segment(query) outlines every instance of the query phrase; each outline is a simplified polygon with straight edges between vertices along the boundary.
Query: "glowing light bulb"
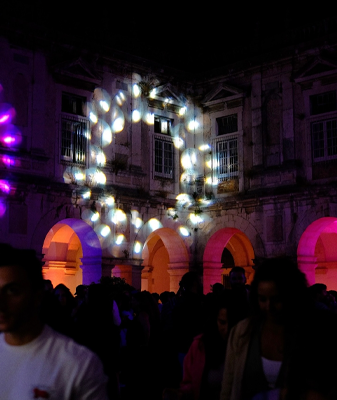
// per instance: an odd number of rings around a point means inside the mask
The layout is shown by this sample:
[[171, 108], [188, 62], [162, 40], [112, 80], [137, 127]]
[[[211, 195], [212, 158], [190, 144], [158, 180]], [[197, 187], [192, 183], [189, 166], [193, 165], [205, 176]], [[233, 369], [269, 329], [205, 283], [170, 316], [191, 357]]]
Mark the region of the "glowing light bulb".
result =
[[135, 122], [139, 122], [141, 118], [141, 114], [140, 114], [139, 110], [133, 110], [132, 115], [132, 121]]
[[94, 215], [91, 216], [91, 220], [92, 222], [96, 222], [99, 218], [99, 214], [100, 213], [96, 212], [92, 214]]
[[135, 98], [139, 97], [141, 93], [141, 90], [138, 84], [134, 84], [133, 87], [133, 94]]
[[141, 243], [137, 241], [138, 242], [135, 242], [134, 247], [134, 251], [137, 255], [138, 254], [140, 253], [142, 249], [142, 245]]
[[182, 236], [183, 235], [185, 237], [186, 237], [190, 236], [190, 232], [189, 231], [186, 227], [182, 226], [179, 229], [179, 230]]

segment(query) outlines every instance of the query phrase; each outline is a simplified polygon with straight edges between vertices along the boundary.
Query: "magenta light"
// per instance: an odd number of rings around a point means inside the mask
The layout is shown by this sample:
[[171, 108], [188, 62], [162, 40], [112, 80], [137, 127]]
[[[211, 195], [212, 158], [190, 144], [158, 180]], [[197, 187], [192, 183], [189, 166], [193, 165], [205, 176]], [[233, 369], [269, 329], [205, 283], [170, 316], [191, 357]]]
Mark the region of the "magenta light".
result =
[[2, 103], [1, 105], [0, 103], [0, 124], [6, 124], [11, 122], [15, 115], [15, 110], [11, 105], [6, 103]]
[[10, 185], [8, 184], [9, 183], [3, 180], [0, 180], [0, 190], [5, 193], [9, 193], [10, 191]]
[[5, 213], [6, 209], [6, 205], [1, 201], [0, 202], [0, 219]]
[[7, 136], [2, 140], [7, 144], [11, 144], [15, 143], [15, 138], [11, 136]]
[[12, 157], [7, 156], [3, 156], [2, 158], [2, 162], [6, 165], [8, 166], [13, 165], [14, 165], [14, 159], [10, 158]]
[[0, 117], [0, 123], [5, 123], [9, 121], [10, 116], [7, 114], [6, 114]]

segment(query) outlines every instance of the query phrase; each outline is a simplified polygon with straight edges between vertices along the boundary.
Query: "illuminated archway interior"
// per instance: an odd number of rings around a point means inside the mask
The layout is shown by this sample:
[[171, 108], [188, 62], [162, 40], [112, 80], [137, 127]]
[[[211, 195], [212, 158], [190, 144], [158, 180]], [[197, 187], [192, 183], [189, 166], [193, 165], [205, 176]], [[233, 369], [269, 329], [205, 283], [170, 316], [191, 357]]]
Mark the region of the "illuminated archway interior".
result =
[[183, 274], [189, 270], [189, 257], [187, 249], [182, 239], [177, 232], [169, 228], [160, 228], [149, 235], [145, 243], [142, 255], [143, 260], [142, 283], [142, 290], [148, 290], [152, 292], [162, 293], [164, 291], [177, 291], [179, 286], [179, 282]]
[[333, 289], [337, 286], [337, 218], [331, 217], [326, 217], [317, 220], [308, 226], [302, 235], [299, 242], [297, 254], [299, 267], [306, 274], [308, 282], [310, 285], [314, 283], [323, 283], [327, 285], [328, 290]]
[[225, 283], [231, 269], [234, 265], [243, 267], [246, 271], [247, 283], [250, 283], [253, 278], [253, 269], [254, 251], [249, 239], [243, 232], [235, 228], [223, 228], [214, 233], [209, 240], [206, 246], [203, 259], [204, 270], [203, 279], [204, 293], [210, 292], [210, 287], [215, 283]]
[[74, 295], [76, 288], [76, 286], [82, 283], [82, 278], [81, 259], [83, 255], [81, 243], [74, 230], [67, 225], [64, 225], [56, 232], [50, 240], [46, 241], [43, 248], [45, 256], [44, 258], [45, 264], [43, 269], [45, 279], [49, 279], [52, 281], [54, 288], [57, 284], [61, 283], [65, 284]]
[[102, 274], [101, 259], [102, 252], [99, 240], [96, 234], [90, 226], [84, 221], [71, 218], [60, 221], [50, 230], [46, 236], [43, 246], [44, 262], [43, 270], [44, 278], [52, 281], [54, 287], [60, 283], [65, 284], [74, 295], [77, 284], [89, 284], [93, 282], [98, 282]]

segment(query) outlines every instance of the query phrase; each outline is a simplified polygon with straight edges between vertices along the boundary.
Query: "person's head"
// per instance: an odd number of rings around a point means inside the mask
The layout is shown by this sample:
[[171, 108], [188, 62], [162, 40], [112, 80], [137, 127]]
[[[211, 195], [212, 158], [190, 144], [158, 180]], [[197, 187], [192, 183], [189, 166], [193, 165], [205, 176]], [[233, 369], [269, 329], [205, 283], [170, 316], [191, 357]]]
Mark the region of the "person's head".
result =
[[310, 286], [309, 285], [308, 291], [310, 296], [312, 300], [322, 302], [324, 302], [327, 294], [327, 287], [325, 284], [321, 283], [316, 283]]
[[264, 260], [261, 264], [257, 266], [251, 286], [250, 293], [251, 304], [254, 315], [280, 322], [284, 322], [287, 320], [292, 321], [302, 313], [307, 305], [307, 283], [305, 275], [298, 269], [297, 264], [287, 257], [278, 257]]
[[53, 293], [60, 305], [64, 307], [69, 306], [70, 308], [73, 304], [74, 299], [72, 294], [71, 293], [69, 288], [65, 285], [61, 283], [54, 288], [54, 289]]
[[243, 267], [236, 266], [232, 268], [229, 274], [229, 279], [232, 290], [233, 289], [241, 288], [245, 286], [246, 282], [246, 280], [245, 271]]
[[199, 277], [197, 273], [193, 271], [189, 271], [183, 275], [181, 280], [179, 283], [180, 288], [183, 292], [194, 293], [198, 293], [200, 290], [200, 284]]
[[219, 294], [223, 293], [225, 289], [224, 285], [220, 283], [216, 282], [218, 283], [214, 283], [211, 287], [212, 293]]
[[205, 318], [204, 322], [205, 332], [208, 337], [220, 337], [224, 340], [227, 339], [230, 327], [231, 312], [229, 307], [230, 303], [230, 299], [228, 295], [228, 292], [224, 290], [220, 293], [216, 293], [210, 292], [206, 295], [205, 300]]
[[44, 284], [42, 272], [42, 264], [33, 250], [15, 249], [9, 245], [0, 243], [0, 331], [7, 332], [21, 332], [25, 330], [33, 320], [38, 320], [39, 309], [43, 293]]

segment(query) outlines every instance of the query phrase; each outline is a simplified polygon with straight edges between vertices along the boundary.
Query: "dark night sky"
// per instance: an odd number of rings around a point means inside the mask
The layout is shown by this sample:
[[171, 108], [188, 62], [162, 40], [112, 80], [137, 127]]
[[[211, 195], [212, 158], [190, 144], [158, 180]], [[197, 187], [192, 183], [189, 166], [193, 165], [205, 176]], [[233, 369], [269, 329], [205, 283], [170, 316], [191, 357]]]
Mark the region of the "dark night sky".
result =
[[0, 25], [6, 24], [19, 27], [25, 26], [30, 28], [37, 27], [40, 35], [50, 37], [59, 33], [72, 36], [84, 47], [105, 46], [160, 62], [168, 66], [187, 70], [192, 67], [196, 72], [214, 67], [225, 59], [233, 59], [239, 55], [237, 49], [241, 49], [241, 56], [253, 43], [267, 37], [284, 34], [286, 27], [299, 27], [336, 12], [327, 7], [311, 10], [305, 2], [305, 8], [295, 7], [296, 1], [290, 6], [283, 2], [279, 6], [274, 3], [252, 2], [247, 6], [245, 2], [223, 3], [209, 1], [206, 5], [200, 3], [179, 5], [144, 2], [138, 4], [134, 2], [115, 3], [111, 1], [91, 2], [60, 1], [54, 4], [37, 0], [30, 1], [16, 0], [6, 4], [0, 17]]

